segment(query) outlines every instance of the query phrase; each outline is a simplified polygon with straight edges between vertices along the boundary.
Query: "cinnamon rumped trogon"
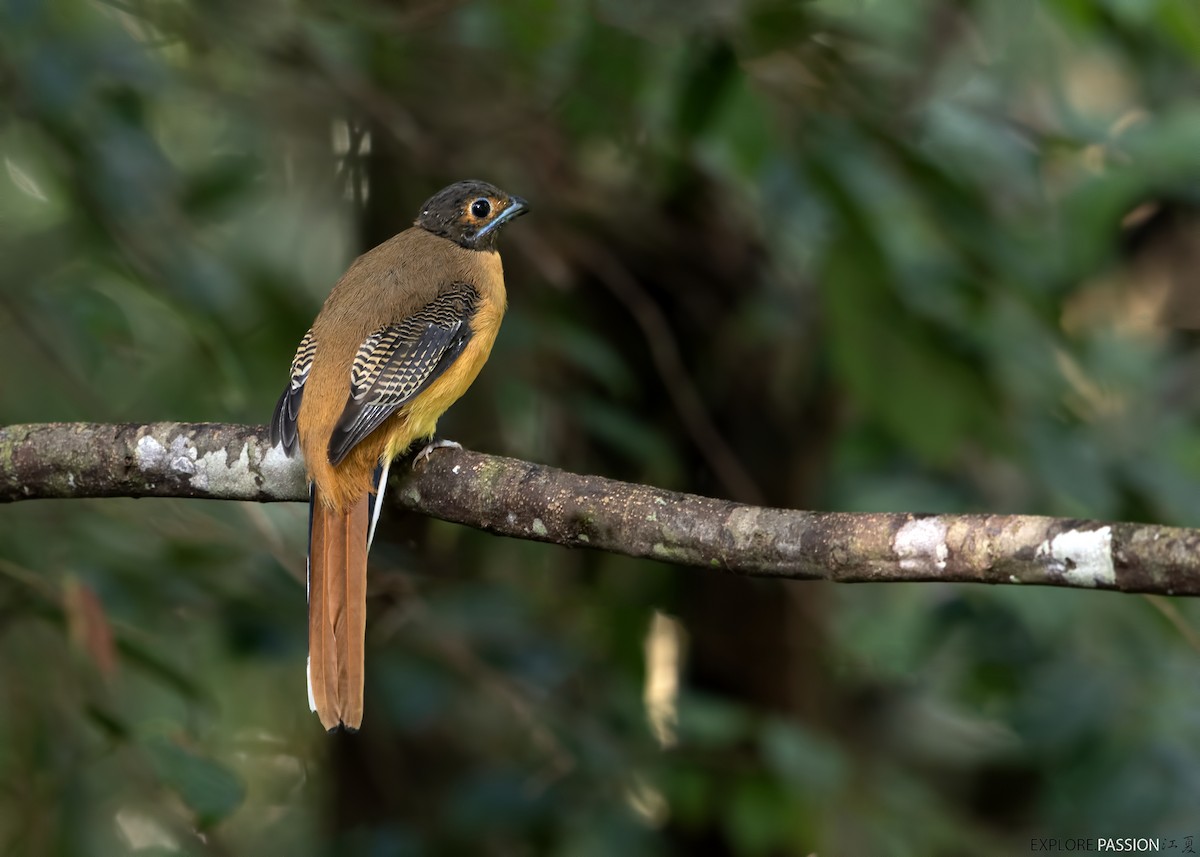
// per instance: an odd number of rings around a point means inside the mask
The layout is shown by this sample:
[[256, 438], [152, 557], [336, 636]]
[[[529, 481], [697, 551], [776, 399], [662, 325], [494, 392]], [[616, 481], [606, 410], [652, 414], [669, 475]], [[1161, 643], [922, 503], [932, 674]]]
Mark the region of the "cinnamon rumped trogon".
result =
[[[275, 409], [269, 436], [290, 456], [302, 451], [310, 484], [308, 579], [309, 627], [308, 689], [310, 706], [327, 730], [360, 728], [363, 712], [367, 558], [391, 461], [418, 441], [432, 437], [439, 417], [467, 390], [488, 358], [506, 306], [506, 294], [496, 240], [500, 227], [527, 210], [527, 202], [482, 181], [464, 181], [447, 186], [424, 203], [414, 225], [359, 257], [335, 285], [294, 356], [288, 383]], [[437, 444], [430, 444], [417, 457], [427, 455]]]

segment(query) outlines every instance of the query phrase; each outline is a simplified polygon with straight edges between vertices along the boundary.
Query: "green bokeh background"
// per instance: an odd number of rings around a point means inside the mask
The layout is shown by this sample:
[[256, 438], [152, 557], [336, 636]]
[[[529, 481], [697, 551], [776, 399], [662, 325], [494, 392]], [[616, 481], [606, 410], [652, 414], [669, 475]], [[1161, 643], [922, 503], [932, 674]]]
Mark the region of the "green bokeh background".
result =
[[[353, 256], [410, 224], [420, 202], [449, 180], [482, 177], [530, 199], [535, 210], [502, 237], [511, 307], [489, 367], [440, 427], [467, 446], [577, 470], [769, 505], [847, 510], [1022, 512], [1196, 525], [1200, 519], [1200, 299], [1200, 7], [1189, 0], [850, 0], [391, 1], [0, 0], [0, 421], [267, 421], [295, 346], [331, 285]], [[422, 519], [386, 521], [372, 558], [366, 729], [356, 737], [323, 735], [304, 702], [303, 506], [112, 500], [19, 503], [0, 509], [0, 854], [941, 855], [1026, 853], [1037, 837], [1200, 836], [1200, 671], [1192, 603], [1077, 591], [937, 585], [840, 587], [755, 581], [501, 539]], [[665, 688], [668, 716], [654, 729], [643, 696], [648, 679]]]

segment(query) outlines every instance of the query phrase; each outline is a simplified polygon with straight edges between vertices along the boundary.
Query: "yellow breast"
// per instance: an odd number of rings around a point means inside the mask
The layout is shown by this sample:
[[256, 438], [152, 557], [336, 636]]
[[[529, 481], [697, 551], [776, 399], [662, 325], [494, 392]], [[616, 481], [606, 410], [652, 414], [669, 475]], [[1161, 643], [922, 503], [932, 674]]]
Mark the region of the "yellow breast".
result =
[[506, 298], [501, 277], [496, 279], [500, 285], [484, 291], [481, 304], [471, 321], [472, 336], [463, 352], [429, 387], [400, 409], [397, 420], [392, 423], [396, 428], [389, 439], [385, 455], [390, 458], [401, 454], [417, 441], [430, 437], [435, 433], [438, 420], [471, 386], [489, 357], [506, 308]]

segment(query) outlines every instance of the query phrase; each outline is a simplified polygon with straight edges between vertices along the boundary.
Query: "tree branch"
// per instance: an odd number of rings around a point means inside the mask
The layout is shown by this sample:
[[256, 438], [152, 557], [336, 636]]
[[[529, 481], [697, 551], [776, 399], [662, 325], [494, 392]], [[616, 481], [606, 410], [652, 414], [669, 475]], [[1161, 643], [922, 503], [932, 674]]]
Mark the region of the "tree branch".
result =
[[[1036, 584], [1184, 595], [1200, 595], [1200, 532], [1170, 527], [1013, 515], [924, 515], [885, 513], [820, 513], [757, 507], [568, 472], [522, 461], [461, 450], [439, 451], [420, 469], [393, 468], [391, 505], [503, 535], [752, 575], [837, 581], [922, 581]], [[77, 423], [14, 426], [0, 429], [0, 503], [29, 499], [103, 497], [182, 497], [258, 501], [301, 501], [307, 498], [302, 464], [269, 447], [264, 427], [211, 424], [106, 425]]]

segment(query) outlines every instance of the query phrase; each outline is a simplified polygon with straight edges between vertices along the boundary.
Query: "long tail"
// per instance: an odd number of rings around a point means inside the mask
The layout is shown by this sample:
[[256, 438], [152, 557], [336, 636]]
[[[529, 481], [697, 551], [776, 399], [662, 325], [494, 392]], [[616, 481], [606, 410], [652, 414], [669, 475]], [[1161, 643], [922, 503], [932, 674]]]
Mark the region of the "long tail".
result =
[[326, 729], [333, 731], [342, 726], [352, 731], [360, 728], [363, 711], [364, 661], [368, 538], [371, 527], [371, 506], [366, 495], [350, 509], [336, 512], [327, 507], [314, 485], [310, 494], [309, 562], [308, 568], [309, 636], [308, 686], [310, 706]]

